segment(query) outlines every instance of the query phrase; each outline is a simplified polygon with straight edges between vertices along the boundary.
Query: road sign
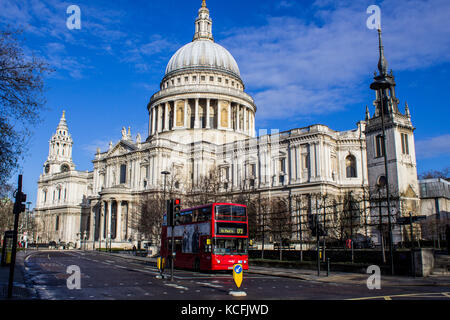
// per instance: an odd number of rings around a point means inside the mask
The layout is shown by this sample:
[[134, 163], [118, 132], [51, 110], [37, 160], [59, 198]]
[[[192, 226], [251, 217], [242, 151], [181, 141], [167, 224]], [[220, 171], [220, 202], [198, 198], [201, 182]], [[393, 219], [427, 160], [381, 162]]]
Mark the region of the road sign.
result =
[[233, 266], [233, 280], [234, 280], [237, 287], [240, 288], [243, 278], [243, 269], [242, 264], [236, 264], [234, 265]]

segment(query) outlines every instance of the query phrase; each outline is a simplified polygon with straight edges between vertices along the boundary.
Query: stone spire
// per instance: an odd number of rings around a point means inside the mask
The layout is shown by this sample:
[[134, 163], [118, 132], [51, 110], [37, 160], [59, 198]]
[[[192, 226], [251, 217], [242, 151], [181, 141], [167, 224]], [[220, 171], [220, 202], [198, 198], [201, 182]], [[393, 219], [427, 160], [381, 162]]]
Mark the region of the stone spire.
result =
[[408, 104], [409, 103], [405, 102], [405, 114], [407, 117], [411, 117], [411, 116]]
[[366, 104], [365, 122], [366, 120], [367, 122], [370, 118], [370, 115], [368, 106]]
[[59, 123], [57, 127], [57, 131], [62, 130], [68, 131], [68, 128], [65, 116], [65, 110], [63, 110], [62, 116]]
[[202, 5], [198, 12], [198, 16], [195, 22], [195, 32], [194, 36], [193, 41], [200, 40], [209, 40], [214, 41], [212, 33], [212, 21], [210, 18], [209, 14], [209, 10], [206, 6], [206, 2], [207, 1], [203, 0]]
[[72, 151], [73, 141], [69, 131], [65, 116], [65, 111], [63, 111], [61, 118], [55, 132], [49, 142], [49, 152], [47, 160], [44, 164], [45, 169], [45, 173], [51, 173], [64, 172], [75, 168], [72, 159]]
[[378, 28], [379, 48], [379, 57], [378, 68], [380, 75], [387, 75], [387, 71], [388, 65], [387, 61], [384, 55], [384, 47], [382, 41], [382, 36], [381, 27]]

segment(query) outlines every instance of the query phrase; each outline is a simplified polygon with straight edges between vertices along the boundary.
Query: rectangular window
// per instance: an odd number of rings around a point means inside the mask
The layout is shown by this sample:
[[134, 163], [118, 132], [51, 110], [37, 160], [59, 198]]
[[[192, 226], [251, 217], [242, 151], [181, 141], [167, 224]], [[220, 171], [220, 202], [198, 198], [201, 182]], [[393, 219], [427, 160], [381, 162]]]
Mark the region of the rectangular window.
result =
[[303, 157], [303, 169], [308, 169], [309, 167], [309, 156], [308, 154], [304, 154]]
[[257, 176], [256, 175], [256, 164], [251, 164], [251, 167], [250, 168], [251, 172], [250, 172], [253, 177]]
[[279, 165], [279, 171], [284, 173], [285, 171], [285, 158], [281, 159], [280, 158]]
[[384, 151], [383, 136], [381, 135], [377, 135], [375, 139], [376, 146], [375, 144], [376, 150], [376, 157], [383, 157], [385, 153]]
[[210, 82], [213, 82], [214, 81], [214, 77], [212, 76], [210, 76], [209, 80], [210, 78]]
[[59, 229], [59, 216], [56, 216], [55, 227], [55, 231], [58, 231]]
[[122, 184], [126, 183], [126, 167], [128, 167], [124, 164], [120, 166], [120, 184]]
[[409, 154], [408, 136], [408, 135], [404, 133], [401, 133], [402, 152], [404, 154]]

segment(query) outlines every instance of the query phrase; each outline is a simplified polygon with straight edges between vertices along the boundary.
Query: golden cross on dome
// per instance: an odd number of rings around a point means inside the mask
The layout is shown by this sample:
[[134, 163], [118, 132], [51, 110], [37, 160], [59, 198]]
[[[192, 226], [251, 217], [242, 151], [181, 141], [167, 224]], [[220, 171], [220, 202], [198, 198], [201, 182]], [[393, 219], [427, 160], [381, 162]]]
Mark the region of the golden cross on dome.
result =
[[202, 7], [206, 7], [206, 0], [202, 0]]

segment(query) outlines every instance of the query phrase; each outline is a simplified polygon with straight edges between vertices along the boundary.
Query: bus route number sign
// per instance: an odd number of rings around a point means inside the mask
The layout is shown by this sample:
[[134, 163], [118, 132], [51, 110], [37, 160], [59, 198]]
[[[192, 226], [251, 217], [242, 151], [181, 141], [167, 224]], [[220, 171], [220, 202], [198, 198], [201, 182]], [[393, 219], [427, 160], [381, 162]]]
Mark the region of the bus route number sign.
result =
[[244, 234], [244, 230], [243, 228], [239, 228], [223, 227], [219, 227], [218, 232], [220, 234], [233, 234], [242, 235]]

